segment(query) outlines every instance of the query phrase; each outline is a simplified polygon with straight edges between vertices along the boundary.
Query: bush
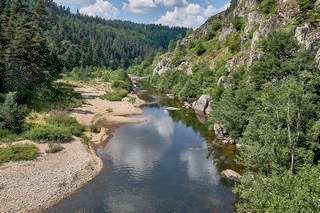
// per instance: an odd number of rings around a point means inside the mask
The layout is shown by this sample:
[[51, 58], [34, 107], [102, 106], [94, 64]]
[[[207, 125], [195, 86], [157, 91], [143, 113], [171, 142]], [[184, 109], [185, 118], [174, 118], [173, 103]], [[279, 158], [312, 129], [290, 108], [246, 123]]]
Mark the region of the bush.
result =
[[58, 126], [47, 124], [45, 125], [38, 125], [31, 129], [26, 135], [28, 139], [36, 141], [40, 143], [53, 142], [59, 142], [63, 143], [70, 142], [72, 139], [72, 135], [70, 129], [66, 128], [62, 126]]
[[21, 132], [25, 119], [28, 113], [27, 107], [23, 105], [18, 105], [16, 101], [16, 93], [8, 93], [6, 96], [4, 103], [0, 105], [0, 128], [8, 129], [9, 131], [16, 132]]
[[48, 145], [49, 149], [46, 150], [46, 153], [50, 154], [51, 152], [51, 154], [59, 152], [63, 150], [64, 149], [61, 145], [60, 143], [49, 143]]
[[16, 135], [18, 134], [13, 133], [8, 130], [4, 129], [0, 129], [0, 141], [5, 143], [9, 142], [13, 142], [18, 141], [22, 139], [21, 136]]
[[32, 160], [36, 158], [39, 154], [40, 152], [37, 146], [36, 146], [32, 144], [16, 144], [18, 145], [14, 145], [6, 147], [0, 147], [0, 163], [9, 162], [9, 161], [28, 160]]
[[236, 30], [238, 31], [242, 30], [245, 25], [244, 23], [244, 19], [240, 17], [237, 17], [233, 19], [232, 23]]
[[99, 127], [96, 125], [90, 125], [90, 127], [89, 127], [91, 132], [95, 133], [99, 133]]
[[203, 55], [206, 51], [205, 47], [204, 47], [201, 43], [197, 45], [196, 48], [196, 52], [197, 56], [199, 56]]
[[78, 123], [76, 119], [72, 117], [70, 117], [67, 113], [61, 112], [55, 112], [55, 113], [46, 118], [47, 123], [53, 125], [60, 127], [65, 128], [69, 131], [70, 131], [72, 135], [74, 135], [78, 137], [82, 136], [83, 132], [84, 130], [85, 132], [85, 127]]
[[276, 10], [276, 1], [274, 0], [259, 0], [258, 2], [260, 3], [262, 12], [264, 16], [267, 16], [275, 14]]
[[119, 90], [115, 92], [110, 92], [105, 94], [103, 97], [105, 99], [111, 101], [120, 101], [125, 97], [127, 96], [127, 91], [125, 90]]
[[227, 37], [226, 44], [229, 48], [229, 51], [233, 54], [234, 54], [240, 51], [241, 47], [241, 38], [239, 33], [234, 33], [232, 34]]
[[212, 30], [216, 32], [216, 31], [220, 30], [222, 26], [221, 21], [214, 21], [212, 24]]

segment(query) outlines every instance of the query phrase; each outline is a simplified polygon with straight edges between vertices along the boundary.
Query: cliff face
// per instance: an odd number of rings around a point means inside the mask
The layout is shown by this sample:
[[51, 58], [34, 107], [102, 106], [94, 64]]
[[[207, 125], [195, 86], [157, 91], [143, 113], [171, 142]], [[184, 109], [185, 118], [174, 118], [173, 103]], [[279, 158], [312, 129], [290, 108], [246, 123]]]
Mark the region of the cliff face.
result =
[[[158, 59], [159, 63], [154, 69], [154, 74], [162, 74], [173, 69], [177, 69], [192, 74], [194, 65], [201, 63], [207, 63], [213, 70], [217, 69], [222, 64], [218, 63], [224, 58], [227, 72], [220, 77], [226, 78], [232, 72], [241, 66], [251, 67], [260, 57], [259, 44], [260, 39], [277, 29], [281, 28], [285, 28], [294, 32], [293, 34], [299, 42], [312, 50], [316, 54], [316, 58], [320, 65], [320, 0], [309, 1], [308, 6], [300, 0], [238, 0], [233, 2], [229, 9], [212, 17], [198, 29], [193, 32], [188, 36], [178, 41], [175, 49], [167, 53]], [[204, 47], [204, 52], [200, 52], [200, 47]]]

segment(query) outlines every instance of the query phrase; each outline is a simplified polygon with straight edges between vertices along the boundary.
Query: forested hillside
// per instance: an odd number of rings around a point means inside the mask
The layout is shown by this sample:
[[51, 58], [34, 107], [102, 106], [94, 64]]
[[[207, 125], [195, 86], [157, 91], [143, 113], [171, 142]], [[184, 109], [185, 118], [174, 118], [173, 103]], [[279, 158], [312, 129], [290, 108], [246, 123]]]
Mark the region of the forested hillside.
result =
[[[176, 43], [170, 43], [169, 50], [166, 54], [160, 55], [147, 70], [152, 80], [161, 90], [173, 94], [182, 101], [194, 102], [203, 94], [211, 96], [210, 104], [211, 110], [208, 116], [209, 125], [225, 138], [235, 140], [238, 145], [240, 153], [237, 162], [245, 167], [241, 184], [236, 185], [234, 192], [238, 195], [237, 212], [318, 212], [320, 208], [319, 176], [320, 172], [319, 162], [320, 158], [320, 107], [320, 71], [319, 67], [320, 55], [320, 2], [315, 0], [253, 0], [247, 1], [232, 1], [229, 9], [211, 18], [201, 27]], [[132, 72], [139, 73], [143, 70], [130, 68]]]
[[71, 14], [70, 9], [58, 5], [51, 0], [2, 0], [0, 4], [0, 92], [17, 91], [20, 93], [25, 93], [31, 90], [35, 85], [46, 84], [56, 76], [63, 70], [69, 70], [75, 67], [97, 66], [109, 68], [113, 70], [118, 69], [125, 69], [131, 65], [139, 63], [148, 57], [152, 58], [156, 52], [165, 50], [171, 38], [175, 40], [178, 35], [185, 35], [186, 28], [173, 28], [156, 25], [150, 25], [136, 24], [128, 21], [106, 20], [96, 17], [90, 17], [79, 14]]

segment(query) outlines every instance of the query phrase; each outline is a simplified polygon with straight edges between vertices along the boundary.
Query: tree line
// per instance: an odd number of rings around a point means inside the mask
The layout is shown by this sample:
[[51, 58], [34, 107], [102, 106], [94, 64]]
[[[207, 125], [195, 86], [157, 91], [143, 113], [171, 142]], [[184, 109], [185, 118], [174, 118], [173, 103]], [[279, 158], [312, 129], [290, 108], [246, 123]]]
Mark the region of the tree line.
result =
[[25, 97], [37, 85], [39, 86], [47, 84], [59, 74], [63, 71], [69, 70], [75, 67], [97, 66], [106, 67], [112, 69], [126, 68], [133, 64], [137, 64], [159, 51], [166, 49], [170, 40], [175, 38], [180, 34], [185, 35], [186, 29], [176, 27], [172, 28], [159, 25], [154, 25], [136, 24], [128, 21], [112, 20], [106, 20], [96, 17], [90, 17], [79, 13], [71, 14], [70, 9], [63, 6], [59, 6], [52, 0], [5, 0], [0, 2], [0, 92], [18, 91], [19, 97]]

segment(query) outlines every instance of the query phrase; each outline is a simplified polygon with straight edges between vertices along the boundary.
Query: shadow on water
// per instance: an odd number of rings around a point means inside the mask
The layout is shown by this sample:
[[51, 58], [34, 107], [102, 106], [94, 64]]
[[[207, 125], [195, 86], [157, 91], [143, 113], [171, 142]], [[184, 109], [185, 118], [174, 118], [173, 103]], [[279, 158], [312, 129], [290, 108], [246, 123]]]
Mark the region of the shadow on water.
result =
[[[78, 211], [83, 212], [150, 212], [234, 212], [235, 197], [232, 191], [232, 183], [220, 177], [220, 172], [228, 168], [238, 170], [234, 160], [236, 152], [235, 148], [231, 146], [220, 146], [213, 145], [214, 135], [206, 126], [200, 123], [192, 110], [186, 109], [178, 101], [170, 99], [153, 88], [145, 82], [136, 92], [140, 98], [146, 101], [143, 114], [137, 116], [146, 119], [147, 123], [125, 125], [116, 130], [106, 147], [98, 147], [97, 153], [104, 163], [104, 169], [99, 175], [72, 195], [51, 208], [46, 212], [73, 212]], [[169, 111], [166, 107], [182, 108], [178, 111]]]

